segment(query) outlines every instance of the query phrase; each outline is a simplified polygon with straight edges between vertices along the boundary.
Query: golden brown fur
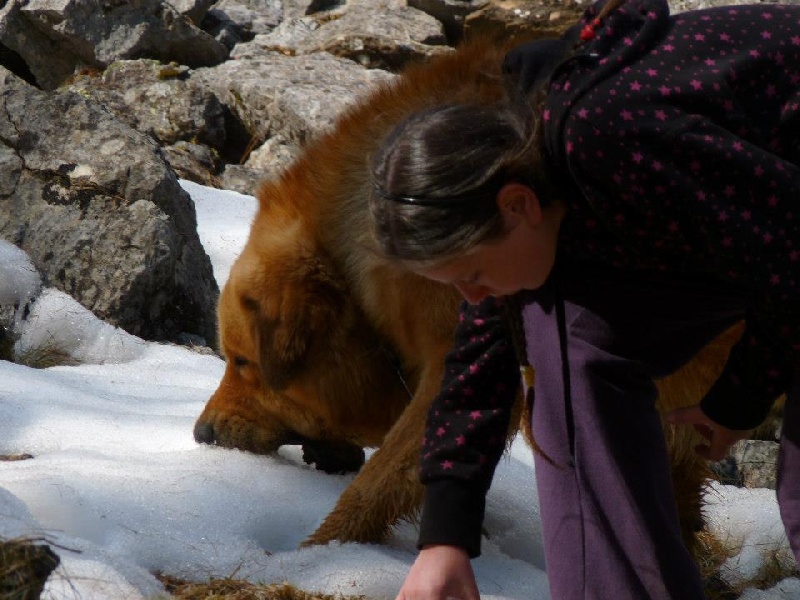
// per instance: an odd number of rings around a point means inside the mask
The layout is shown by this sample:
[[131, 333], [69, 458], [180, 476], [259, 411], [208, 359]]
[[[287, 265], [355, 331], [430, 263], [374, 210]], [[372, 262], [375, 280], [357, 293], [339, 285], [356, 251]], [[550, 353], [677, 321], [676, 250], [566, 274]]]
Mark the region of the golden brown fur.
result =
[[[459, 300], [456, 291], [408, 273], [380, 259], [370, 238], [367, 218], [368, 158], [387, 131], [409, 113], [444, 102], [494, 102], [504, 95], [498, 67], [506, 49], [487, 42], [476, 42], [426, 65], [413, 67], [395, 82], [380, 88], [341, 118], [333, 130], [312, 143], [277, 182], [265, 183], [259, 191], [260, 208], [247, 243], [221, 295], [219, 307], [220, 345], [228, 361], [223, 380], [196, 424], [197, 439], [269, 454], [285, 443], [303, 443], [308, 456], [330, 471], [359, 467], [361, 446], [380, 446], [309, 541], [380, 541], [399, 519], [412, 518], [423, 498], [416, 467], [426, 412], [442, 378], [444, 356], [451, 342]], [[697, 402], [720, 367], [730, 340], [715, 346], [680, 373], [661, 384], [665, 408]], [[670, 434], [684, 522], [690, 530], [699, 522], [700, 489], [706, 475], [704, 463], [691, 451], [695, 443], [682, 434]]]

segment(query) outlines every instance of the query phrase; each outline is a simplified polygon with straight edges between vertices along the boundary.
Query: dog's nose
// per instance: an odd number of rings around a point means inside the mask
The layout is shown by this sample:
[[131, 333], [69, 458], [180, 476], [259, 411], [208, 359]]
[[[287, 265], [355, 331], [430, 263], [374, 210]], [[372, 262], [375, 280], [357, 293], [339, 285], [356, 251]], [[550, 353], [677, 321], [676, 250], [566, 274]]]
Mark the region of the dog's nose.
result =
[[198, 443], [213, 444], [216, 442], [214, 429], [213, 425], [207, 422], [198, 421], [195, 425], [194, 430], [194, 438]]

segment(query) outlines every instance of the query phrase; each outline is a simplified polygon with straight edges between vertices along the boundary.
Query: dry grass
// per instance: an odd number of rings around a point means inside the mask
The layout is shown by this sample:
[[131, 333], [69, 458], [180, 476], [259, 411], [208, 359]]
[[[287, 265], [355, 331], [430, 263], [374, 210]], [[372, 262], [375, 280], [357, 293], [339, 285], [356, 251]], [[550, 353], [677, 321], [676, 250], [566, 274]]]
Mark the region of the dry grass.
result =
[[0, 540], [0, 600], [35, 600], [39, 598], [47, 578], [60, 562], [58, 556], [46, 545], [40, 540], [22, 539]]
[[707, 600], [735, 600], [741, 593], [727, 584], [721, 574], [721, 570], [726, 560], [736, 555], [741, 550], [741, 543], [724, 542], [706, 529], [695, 534], [695, 549], [694, 556], [705, 584], [705, 593]]
[[744, 580], [735, 577], [726, 577], [726, 570], [731, 568], [725, 564], [727, 560], [736, 556], [742, 551], [742, 540], [734, 537], [723, 540], [705, 530], [696, 537], [702, 546], [701, 551], [695, 557], [706, 585], [706, 600], [734, 600], [740, 597], [746, 589], [753, 588], [763, 590], [770, 589], [784, 579], [792, 577], [800, 577], [800, 574], [793, 555], [784, 542], [778, 541], [764, 546], [761, 552], [762, 557], [761, 566], [758, 572]]
[[231, 578], [219, 579], [213, 579], [205, 583], [192, 583], [183, 581], [167, 575], [159, 575], [158, 577], [172, 597], [177, 600], [348, 600], [365, 600], [364, 596], [330, 595], [306, 592], [286, 583], [278, 584], [254, 584], [244, 581]]
[[800, 577], [800, 573], [792, 553], [786, 548], [776, 543], [774, 547], [767, 547], [762, 550], [761, 554], [763, 558], [759, 571], [752, 577], [747, 580], [736, 585], [737, 597], [747, 588], [768, 589], [773, 587], [784, 579], [791, 577]]
[[15, 358], [14, 362], [21, 365], [37, 369], [42, 369], [57, 366], [77, 366], [79, 362], [55, 345], [44, 345], [19, 354]]

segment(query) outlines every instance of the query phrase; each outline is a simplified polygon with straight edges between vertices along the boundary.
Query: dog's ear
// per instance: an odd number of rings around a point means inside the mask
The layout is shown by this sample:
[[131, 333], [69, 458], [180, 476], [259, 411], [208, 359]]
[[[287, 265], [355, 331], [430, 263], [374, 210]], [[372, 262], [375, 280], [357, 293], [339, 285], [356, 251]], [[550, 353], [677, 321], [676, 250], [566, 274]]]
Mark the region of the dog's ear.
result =
[[338, 325], [346, 306], [347, 294], [341, 279], [334, 270], [330, 261], [322, 254], [300, 254], [292, 257], [269, 277], [270, 283], [262, 288], [257, 299], [254, 295], [244, 296], [242, 300], [244, 309], [251, 314], [254, 339], [256, 343], [262, 377], [266, 386], [279, 391], [284, 389], [310, 368], [309, 362], [325, 353], [330, 332]]

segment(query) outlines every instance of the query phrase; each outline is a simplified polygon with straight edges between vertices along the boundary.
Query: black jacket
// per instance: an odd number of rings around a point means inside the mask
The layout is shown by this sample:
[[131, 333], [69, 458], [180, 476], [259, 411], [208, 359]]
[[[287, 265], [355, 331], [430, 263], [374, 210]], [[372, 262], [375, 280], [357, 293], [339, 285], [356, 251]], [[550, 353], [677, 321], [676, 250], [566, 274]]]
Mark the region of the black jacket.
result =
[[[732, 429], [749, 429], [762, 421], [775, 398], [786, 391], [800, 360], [800, 77], [800, 6], [767, 5], [724, 7], [670, 16], [666, 0], [629, 0], [602, 22], [595, 37], [572, 52], [582, 26], [594, 18], [603, 2], [588, 8], [582, 22], [559, 39], [525, 45], [508, 54], [505, 69], [523, 89], [550, 83], [543, 114], [546, 152], [555, 181], [560, 181], [569, 212], [562, 227], [559, 251], [583, 261], [597, 261], [622, 268], [700, 274], [743, 291], [748, 303], [745, 335], [732, 352], [725, 371], [701, 404], [710, 418]], [[431, 408], [421, 459], [421, 478], [427, 489], [420, 530], [420, 544], [439, 543], [463, 546], [474, 556], [479, 553], [485, 494], [502, 451], [509, 411], [519, 380], [517, 363], [495, 300], [465, 308], [448, 361], [444, 385]]]

